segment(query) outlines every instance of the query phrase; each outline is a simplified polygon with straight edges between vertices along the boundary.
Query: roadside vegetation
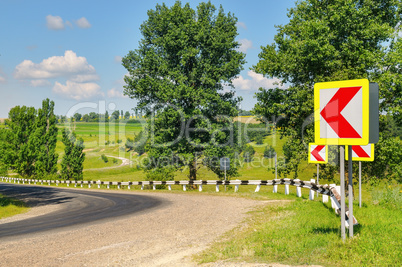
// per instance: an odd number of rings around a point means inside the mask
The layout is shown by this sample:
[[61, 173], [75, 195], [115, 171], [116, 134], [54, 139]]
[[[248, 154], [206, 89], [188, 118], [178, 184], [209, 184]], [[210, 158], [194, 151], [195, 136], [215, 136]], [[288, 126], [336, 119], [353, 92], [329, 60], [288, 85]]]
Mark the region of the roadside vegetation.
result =
[[27, 212], [30, 208], [26, 207], [25, 203], [21, 202], [21, 201], [10, 198], [1, 194], [0, 195], [0, 219], [13, 216], [19, 214]]
[[[340, 219], [331, 207], [330, 203], [324, 204], [320, 200], [310, 201], [304, 197], [300, 199], [293, 194], [292, 199], [282, 202], [273, 202], [251, 212], [246, 220], [238, 227], [227, 233], [216, 243], [202, 253], [194, 257], [200, 263], [221, 261], [228, 262], [277, 263], [296, 265], [351, 266], [398, 266], [402, 261], [402, 255], [399, 250], [402, 245], [402, 226], [400, 222], [402, 218], [402, 197], [401, 186], [391, 186], [384, 188], [366, 188], [362, 208], [359, 208], [355, 201], [354, 214], [359, 222], [358, 226], [354, 227], [355, 237], [343, 243], [340, 237]], [[285, 198], [284, 194], [260, 193], [269, 200]]]

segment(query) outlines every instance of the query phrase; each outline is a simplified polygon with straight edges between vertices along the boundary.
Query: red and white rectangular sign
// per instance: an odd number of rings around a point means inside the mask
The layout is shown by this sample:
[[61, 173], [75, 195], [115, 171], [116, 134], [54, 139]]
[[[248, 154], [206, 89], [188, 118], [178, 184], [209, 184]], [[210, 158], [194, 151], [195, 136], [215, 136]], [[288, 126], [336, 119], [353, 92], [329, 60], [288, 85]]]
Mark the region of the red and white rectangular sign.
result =
[[[369, 145], [359, 146], [351, 146], [352, 148], [352, 161], [374, 161], [374, 144], [367, 144]], [[345, 155], [347, 161], [349, 158], [349, 146], [346, 146]]]
[[345, 145], [366, 145], [369, 141], [369, 83], [367, 79], [356, 80], [332, 82], [318, 83], [314, 85], [315, 132], [315, 143], [320, 144]]
[[328, 163], [328, 146], [324, 145], [319, 145], [311, 143], [309, 145], [309, 153], [308, 162], [311, 163], [321, 163], [323, 164]]

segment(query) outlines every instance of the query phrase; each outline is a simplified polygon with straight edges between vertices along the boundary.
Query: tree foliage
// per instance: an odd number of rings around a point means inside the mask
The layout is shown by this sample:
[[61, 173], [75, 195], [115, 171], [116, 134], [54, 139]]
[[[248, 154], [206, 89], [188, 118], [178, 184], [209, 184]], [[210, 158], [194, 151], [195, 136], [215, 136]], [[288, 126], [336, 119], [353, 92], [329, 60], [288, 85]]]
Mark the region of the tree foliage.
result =
[[[189, 179], [197, 179], [197, 169], [203, 164], [202, 157], [208, 157], [207, 152], [213, 153], [214, 156], [229, 153], [231, 148], [220, 147], [219, 151], [213, 149], [214, 142], [225, 142], [231, 137], [225, 130], [229, 121], [218, 115], [234, 116], [238, 114], [237, 105], [241, 99], [234, 97], [234, 90], [223, 90], [223, 82], [230, 87], [233, 79], [241, 71], [245, 55], [238, 51], [239, 43], [235, 41], [237, 35], [236, 18], [230, 13], [226, 14], [221, 6], [218, 10], [210, 3], [200, 3], [195, 11], [189, 4], [182, 6], [179, 0], [170, 8], [163, 4], [148, 12], [148, 19], [142, 24], [140, 29], [143, 37], [137, 49], [129, 52], [122, 60], [124, 66], [130, 74], [125, 77], [126, 84], [124, 94], [138, 100], [138, 110], [145, 111], [149, 121], [151, 136], [151, 141], [148, 149], [152, 168], [158, 167], [157, 163], [170, 158], [168, 165], [178, 168], [189, 168]], [[194, 129], [187, 132], [181, 129]]]
[[0, 151], [2, 155], [1, 160], [3, 168], [9, 168], [16, 172], [23, 177], [40, 176], [56, 174], [57, 170], [57, 162], [58, 156], [55, 151], [57, 139], [56, 117], [54, 114], [54, 102], [47, 99], [42, 102], [42, 107], [37, 110], [33, 107], [17, 106], [10, 110], [7, 122], [8, 129], [2, 130], [1, 136], [1, 146]]
[[35, 168], [35, 175], [39, 177], [48, 174], [57, 174], [57, 165], [58, 155], [55, 150], [56, 149], [57, 137], [58, 130], [56, 126], [56, 117], [54, 114], [54, 102], [47, 99], [42, 102], [42, 106], [39, 110], [36, 118], [34, 127], [35, 129], [29, 141], [31, 149], [36, 151]]
[[65, 151], [61, 164], [62, 169], [61, 172], [61, 178], [66, 179], [83, 180], [83, 163], [85, 159], [84, 146], [82, 138], [76, 138], [76, 134], [73, 132], [71, 132], [67, 129], [63, 129], [62, 136], [62, 141], [65, 146], [64, 153]]
[[[312, 118], [313, 110], [313, 83], [320, 82], [365, 78], [380, 84], [381, 111], [388, 111], [400, 114], [401, 88], [402, 82], [399, 64], [402, 54], [400, 41], [395, 36], [395, 28], [401, 20], [402, 3], [398, 0], [334, 0], [330, 1], [310, 0], [298, 1], [296, 7], [290, 9], [288, 15], [290, 19], [289, 24], [277, 26], [278, 30], [273, 43], [264, 47], [259, 55], [260, 61], [252, 68], [257, 72], [269, 77], [276, 77], [289, 87], [285, 90], [277, 88], [265, 89], [260, 88], [256, 96], [258, 101], [253, 112], [276, 122], [282, 129], [282, 134], [288, 136], [284, 149], [286, 165], [280, 172], [286, 174], [293, 172], [296, 178], [299, 163], [307, 157], [307, 144], [313, 140]], [[383, 47], [387, 43], [391, 44], [387, 47]]]
[[245, 162], [251, 162], [254, 156], [255, 152], [254, 147], [250, 145], [246, 145], [246, 146], [243, 153], [243, 157]]

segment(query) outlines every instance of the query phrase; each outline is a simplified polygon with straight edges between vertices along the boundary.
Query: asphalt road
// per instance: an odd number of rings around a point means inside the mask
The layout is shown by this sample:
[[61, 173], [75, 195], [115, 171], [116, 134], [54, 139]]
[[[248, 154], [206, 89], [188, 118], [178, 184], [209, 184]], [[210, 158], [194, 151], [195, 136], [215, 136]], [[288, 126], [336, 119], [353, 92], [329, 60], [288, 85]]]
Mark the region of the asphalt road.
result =
[[53, 212], [43, 215], [23, 220], [8, 223], [0, 224], [0, 238], [52, 230], [64, 227], [76, 226], [82, 224], [87, 224], [135, 213], [139, 213], [165, 205], [159, 198], [152, 196], [118, 193], [111, 193], [98, 191], [48, 187], [29, 185], [20, 185], [4, 183], [0, 183], [0, 194], [6, 195], [14, 198], [22, 200], [30, 206], [39, 206], [53, 204], [57, 204], [60, 208]]

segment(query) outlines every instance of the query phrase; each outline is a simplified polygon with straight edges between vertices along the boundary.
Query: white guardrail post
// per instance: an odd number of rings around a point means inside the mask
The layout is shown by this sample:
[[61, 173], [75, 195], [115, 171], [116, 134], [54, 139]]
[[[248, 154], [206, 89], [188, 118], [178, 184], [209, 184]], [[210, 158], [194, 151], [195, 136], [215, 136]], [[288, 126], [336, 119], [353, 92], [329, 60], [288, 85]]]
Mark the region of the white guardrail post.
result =
[[[311, 188], [310, 190], [309, 195], [309, 200], [314, 200], [314, 192]], [[313, 183], [315, 182], [315, 179], [311, 179], [310, 182]]]

